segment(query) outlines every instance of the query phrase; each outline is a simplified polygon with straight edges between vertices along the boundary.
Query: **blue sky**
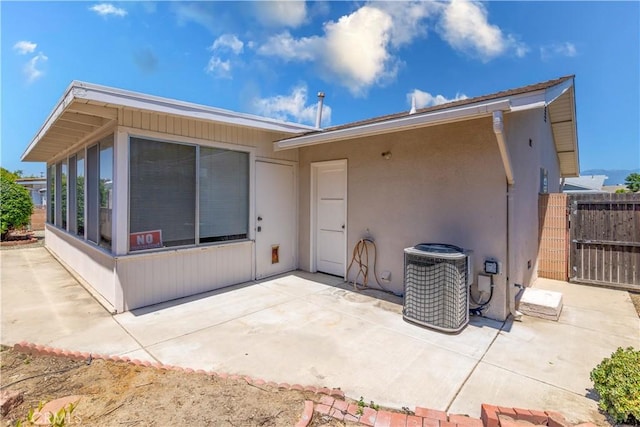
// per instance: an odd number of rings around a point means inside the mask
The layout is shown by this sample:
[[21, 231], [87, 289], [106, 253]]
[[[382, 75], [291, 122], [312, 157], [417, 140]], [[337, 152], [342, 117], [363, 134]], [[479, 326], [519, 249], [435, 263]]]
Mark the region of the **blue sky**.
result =
[[316, 92], [322, 89], [326, 93], [323, 125], [335, 125], [410, 109], [411, 94], [415, 95], [419, 107], [463, 97], [474, 97], [572, 74], [576, 75], [577, 118], [581, 169], [640, 169], [640, 2], [472, 2], [457, 0], [450, 2], [111, 2], [0, 2], [1, 60], [1, 163], [4, 168], [37, 174], [44, 171], [44, 164], [20, 163], [20, 156], [72, 80], [79, 80], [243, 112], [310, 124], [315, 120]]

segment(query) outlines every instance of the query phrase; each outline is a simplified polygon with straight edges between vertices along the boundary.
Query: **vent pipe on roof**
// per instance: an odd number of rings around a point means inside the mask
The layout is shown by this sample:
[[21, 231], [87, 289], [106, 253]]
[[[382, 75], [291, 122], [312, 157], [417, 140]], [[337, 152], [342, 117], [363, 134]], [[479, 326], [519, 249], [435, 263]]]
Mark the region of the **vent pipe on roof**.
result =
[[318, 92], [317, 96], [318, 98], [317, 111], [315, 128], [320, 129], [321, 125], [323, 102], [325, 96], [324, 92]]
[[416, 112], [416, 98], [414, 93], [412, 96], [411, 105], [411, 109], [409, 113], [410, 114], [415, 114]]

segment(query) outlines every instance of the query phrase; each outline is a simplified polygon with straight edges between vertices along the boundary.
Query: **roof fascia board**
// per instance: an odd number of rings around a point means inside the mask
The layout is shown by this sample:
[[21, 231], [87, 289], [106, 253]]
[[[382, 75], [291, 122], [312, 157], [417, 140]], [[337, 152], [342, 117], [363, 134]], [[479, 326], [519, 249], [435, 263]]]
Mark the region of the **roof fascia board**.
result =
[[570, 78], [556, 85], [549, 88], [545, 91], [545, 100], [546, 106], [550, 104], [572, 87], [573, 87], [574, 83], [574, 79]]
[[306, 146], [356, 138], [377, 134], [381, 134], [447, 123], [492, 115], [494, 111], [503, 110], [507, 111], [511, 108], [509, 98], [490, 102], [450, 109], [441, 110], [429, 113], [409, 115], [386, 121], [367, 124], [360, 126], [321, 133], [294, 137], [274, 143], [274, 150], [278, 151]]
[[258, 116], [234, 112], [227, 110], [149, 95], [85, 83], [81, 83], [72, 90], [77, 98], [112, 105], [141, 110], [148, 110], [160, 113], [177, 115], [206, 120], [213, 120], [233, 125], [255, 127], [267, 130], [292, 133], [300, 133], [315, 130], [315, 127], [276, 120]]
[[72, 92], [74, 87], [77, 83], [76, 81], [72, 81], [65, 91], [61, 98], [58, 101], [56, 105], [43, 124], [31, 141], [21, 156], [21, 161], [26, 161], [24, 160], [42, 138], [55, 121], [60, 117], [68, 106], [73, 102], [74, 96]]

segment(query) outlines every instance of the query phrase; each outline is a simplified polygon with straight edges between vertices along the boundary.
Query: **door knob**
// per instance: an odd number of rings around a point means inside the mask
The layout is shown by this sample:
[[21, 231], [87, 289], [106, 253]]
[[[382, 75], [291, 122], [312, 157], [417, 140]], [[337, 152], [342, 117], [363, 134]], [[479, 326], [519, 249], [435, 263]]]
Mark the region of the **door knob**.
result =
[[344, 224], [340, 227], [344, 230], [345, 229], [345, 225]]
[[258, 226], [257, 228], [257, 232], [261, 232], [261, 226]]
[[257, 219], [258, 221], [262, 221], [262, 217], [260, 216], [258, 216]]

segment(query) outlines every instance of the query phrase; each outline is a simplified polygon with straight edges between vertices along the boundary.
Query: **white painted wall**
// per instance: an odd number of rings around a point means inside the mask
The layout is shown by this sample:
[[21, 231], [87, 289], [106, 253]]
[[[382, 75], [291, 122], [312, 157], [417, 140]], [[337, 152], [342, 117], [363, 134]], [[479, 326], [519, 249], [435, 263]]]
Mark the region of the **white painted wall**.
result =
[[[314, 146], [300, 149], [300, 210], [299, 255], [300, 269], [310, 269], [309, 216], [310, 162], [348, 158], [348, 227], [347, 246], [348, 262], [355, 245], [368, 228], [375, 239], [378, 251], [377, 272], [391, 271], [391, 280], [387, 286], [398, 293], [403, 291], [403, 249], [422, 242], [437, 242], [454, 244], [474, 251], [475, 274], [481, 271], [484, 259], [490, 257], [506, 262], [506, 179], [490, 118], [426, 128], [399, 133]], [[505, 275], [497, 276], [493, 300], [487, 312], [488, 317], [504, 319], [507, 314], [505, 291]], [[381, 154], [389, 150], [393, 156], [386, 161]], [[352, 270], [350, 276], [354, 277], [356, 272]], [[376, 283], [371, 276], [370, 283]]]
[[116, 273], [118, 282], [121, 286], [123, 302], [118, 311], [125, 311], [182, 297], [217, 289], [234, 284], [253, 280], [253, 242], [248, 241], [236, 243], [132, 255], [116, 258]]
[[58, 229], [50, 224], [45, 225], [45, 237], [46, 247], [70, 269], [88, 284], [115, 308], [116, 300], [114, 281], [115, 262], [112, 256], [93, 244], [82, 241]]

